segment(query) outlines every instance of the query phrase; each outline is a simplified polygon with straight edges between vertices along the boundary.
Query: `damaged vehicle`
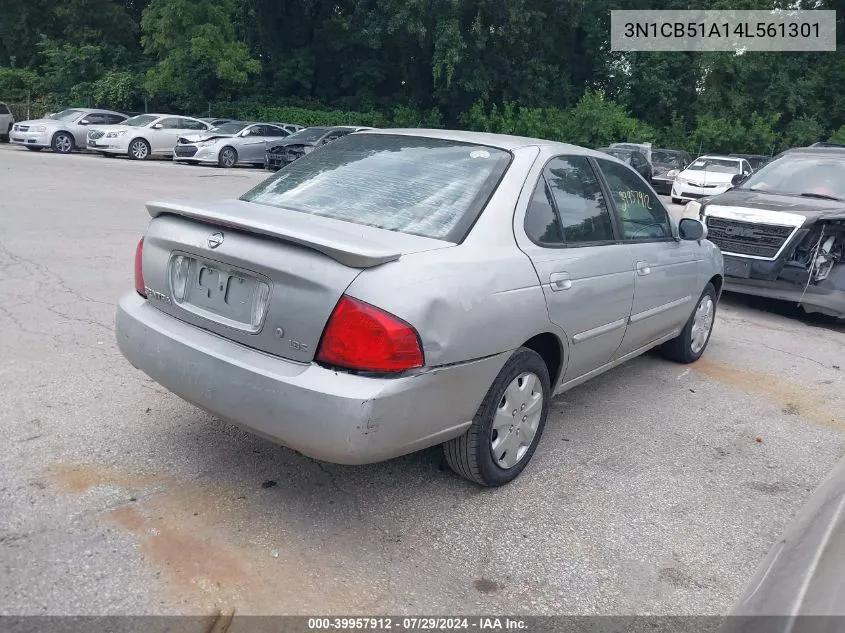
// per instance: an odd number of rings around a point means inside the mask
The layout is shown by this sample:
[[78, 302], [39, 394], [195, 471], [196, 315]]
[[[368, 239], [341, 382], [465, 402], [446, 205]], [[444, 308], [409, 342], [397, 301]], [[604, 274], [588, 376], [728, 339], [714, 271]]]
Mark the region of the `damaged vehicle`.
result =
[[703, 219], [708, 227], [709, 239], [721, 249], [725, 260], [726, 290], [795, 302], [809, 313], [820, 313], [845, 319], [845, 149], [837, 148], [810, 147], [787, 150], [746, 179], [738, 175], [734, 180], [734, 188], [724, 194], [689, 204], [684, 213], [685, 217], [697, 216]]
[[500, 486], [520, 475], [540, 442], [552, 398], [655, 347], [676, 362], [694, 363], [706, 352], [723, 283], [721, 256], [698, 217], [674, 221], [647, 182], [622, 162], [593, 150], [537, 139], [458, 131], [393, 129], [349, 134], [283, 168], [238, 199], [150, 202], [147, 207], [151, 220], [135, 251], [135, 289], [121, 298], [116, 317], [116, 343], [129, 362], [164, 387], [208, 412], [318, 460], [347, 464], [373, 463], [441, 444], [448, 464], [459, 475], [484, 486]]
[[264, 165], [266, 169], [277, 170], [320, 147], [351, 133], [372, 128], [368, 127], [344, 126], [328, 126], [326, 127], [314, 127], [303, 129], [280, 141], [271, 141], [266, 144], [266, 148]]
[[265, 123], [230, 121], [203, 134], [198, 135], [180, 136], [173, 150], [173, 161], [192, 164], [208, 164], [226, 168], [230, 168], [240, 165], [264, 166], [266, 143], [287, 137], [291, 134], [280, 126]]

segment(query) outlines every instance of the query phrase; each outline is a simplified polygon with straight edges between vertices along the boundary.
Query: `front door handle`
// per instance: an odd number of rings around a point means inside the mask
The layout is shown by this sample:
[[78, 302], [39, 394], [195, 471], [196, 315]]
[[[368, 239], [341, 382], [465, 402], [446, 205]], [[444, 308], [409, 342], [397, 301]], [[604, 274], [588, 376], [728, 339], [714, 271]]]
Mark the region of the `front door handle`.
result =
[[640, 261], [636, 263], [636, 270], [637, 274], [642, 276], [650, 274], [651, 270], [650, 265], [645, 262]]
[[554, 291], [566, 290], [572, 287], [572, 282], [570, 278], [570, 274], [566, 272], [551, 273], [549, 280], [551, 288]]

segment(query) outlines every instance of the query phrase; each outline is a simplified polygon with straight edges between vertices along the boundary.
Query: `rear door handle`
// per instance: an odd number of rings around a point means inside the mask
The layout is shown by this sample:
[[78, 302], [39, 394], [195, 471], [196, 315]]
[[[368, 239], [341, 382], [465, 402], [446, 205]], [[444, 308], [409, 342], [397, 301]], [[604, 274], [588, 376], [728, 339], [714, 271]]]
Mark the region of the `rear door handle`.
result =
[[651, 270], [650, 265], [645, 262], [640, 261], [636, 263], [636, 270], [637, 274], [642, 276], [650, 274]]
[[554, 291], [566, 290], [572, 287], [572, 282], [570, 278], [570, 274], [567, 272], [559, 272], [551, 274], [549, 279], [551, 288]]

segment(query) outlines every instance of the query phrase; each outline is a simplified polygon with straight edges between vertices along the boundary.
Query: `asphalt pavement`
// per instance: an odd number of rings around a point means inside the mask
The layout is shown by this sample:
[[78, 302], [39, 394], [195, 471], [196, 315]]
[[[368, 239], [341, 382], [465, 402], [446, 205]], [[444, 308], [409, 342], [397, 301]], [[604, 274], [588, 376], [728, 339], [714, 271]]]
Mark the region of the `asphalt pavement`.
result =
[[142, 203], [160, 199], [236, 197], [268, 175], [260, 170], [205, 168], [81, 155], [63, 156], [0, 145], [0, 458], [0, 614], [67, 614], [212, 613], [218, 610], [273, 614], [719, 614], [728, 609], [786, 523], [845, 450], [845, 328], [783, 304], [725, 296], [709, 348], [701, 362], [685, 367], [648, 354], [557, 398], [535, 458], [518, 480], [502, 489], [483, 490], [449, 473], [435, 449], [364, 468], [319, 463], [222, 423], [157, 386], [123, 360], [114, 342], [113, 319], [117, 298], [133, 289], [133, 250], [149, 219]]

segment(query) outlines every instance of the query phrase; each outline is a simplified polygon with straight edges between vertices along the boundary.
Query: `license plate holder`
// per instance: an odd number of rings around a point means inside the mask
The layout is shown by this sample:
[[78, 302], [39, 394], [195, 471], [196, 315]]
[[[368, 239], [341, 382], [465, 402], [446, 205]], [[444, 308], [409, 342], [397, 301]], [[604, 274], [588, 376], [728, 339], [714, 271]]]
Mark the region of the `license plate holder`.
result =
[[750, 278], [751, 270], [751, 262], [732, 258], [724, 257], [724, 271], [726, 276], [741, 278]]
[[[228, 326], [254, 332], [260, 329], [269, 299], [270, 289], [269, 282], [247, 271], [219, 262], [207, 260], [184, 254], [178, 255], [171, 259], [171, 284], [173, 288], [173, 295], [179, 305], [185, 309], [201, 316]], [[187, 265], [187, 276], [184, 293], [177, 292], [174, 270], [178, 265], [178, 257], [185, 258], [181, 265]]]

